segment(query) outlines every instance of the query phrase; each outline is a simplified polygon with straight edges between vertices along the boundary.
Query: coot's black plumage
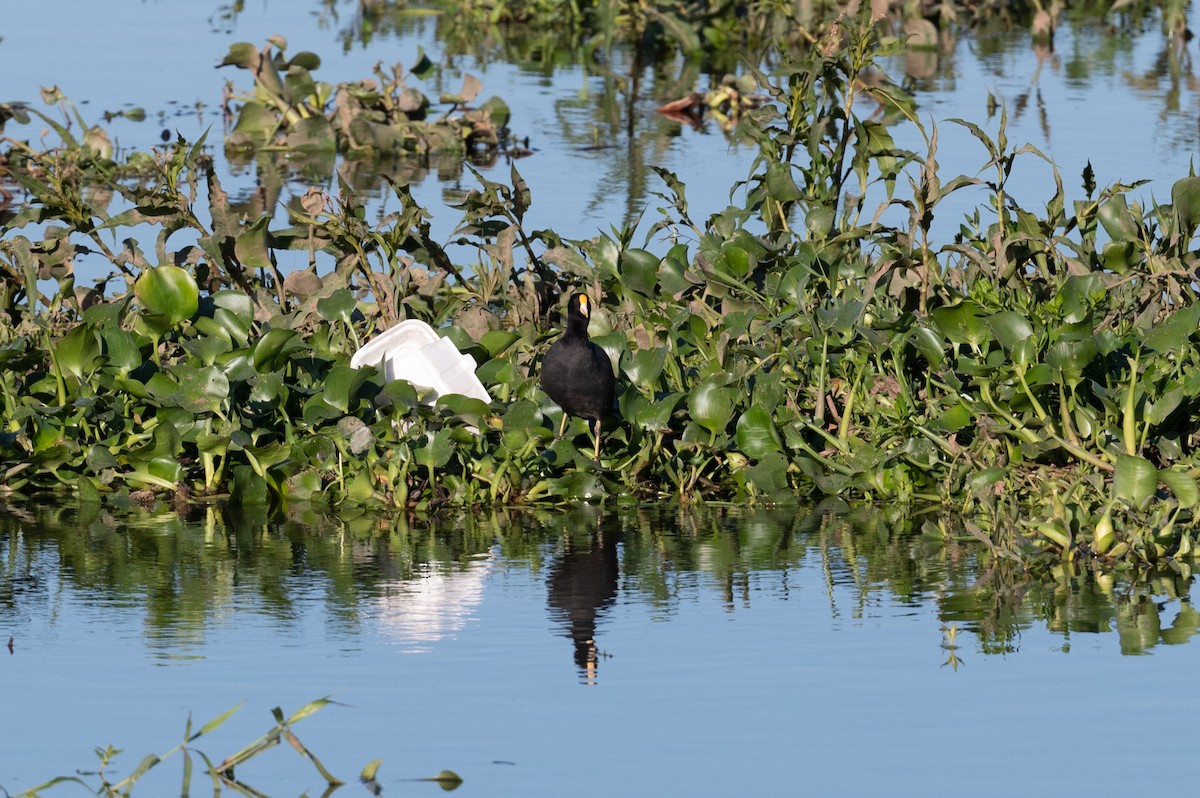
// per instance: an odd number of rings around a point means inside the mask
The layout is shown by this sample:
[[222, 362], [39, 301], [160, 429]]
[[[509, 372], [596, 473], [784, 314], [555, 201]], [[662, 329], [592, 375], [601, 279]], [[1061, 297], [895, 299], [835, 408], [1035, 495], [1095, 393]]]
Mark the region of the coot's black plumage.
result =
[[612, 409], [615, 385], [615, 379], [610, 360], [602, 348], [588, 339], [588, 325], [591, 307], [589, 297], [583, 293], [574, 293], [568, 302], [566, 332], [548, 350], [541, 363], [541, 383], [544, 390], [565, 411], [559, 434], [563, 432], [568, 414], [592, 420], [595, 437], [595, 456], [599, 459], [601, 421]]

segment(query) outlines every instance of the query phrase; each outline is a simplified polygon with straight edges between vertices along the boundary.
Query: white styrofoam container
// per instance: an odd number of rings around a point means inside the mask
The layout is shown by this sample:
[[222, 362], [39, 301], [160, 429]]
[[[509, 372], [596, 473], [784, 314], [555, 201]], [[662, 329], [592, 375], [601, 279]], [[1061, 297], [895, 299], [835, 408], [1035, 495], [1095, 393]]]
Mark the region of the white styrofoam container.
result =
[[447, 394], [460, 394], [490, 403], [491, 397], [475, 374], [475, 361], [470, 355], [460, 353], [452, 341], [438, 336], [435, 330], [422, 320], [410, 319], [400, 322], [367, 342], [352, 357], [350, 365], [355, 368], [370, 365], [379, 366], [386, 380], [404, 379], [416, 386], [431, 392], [430, 401]]

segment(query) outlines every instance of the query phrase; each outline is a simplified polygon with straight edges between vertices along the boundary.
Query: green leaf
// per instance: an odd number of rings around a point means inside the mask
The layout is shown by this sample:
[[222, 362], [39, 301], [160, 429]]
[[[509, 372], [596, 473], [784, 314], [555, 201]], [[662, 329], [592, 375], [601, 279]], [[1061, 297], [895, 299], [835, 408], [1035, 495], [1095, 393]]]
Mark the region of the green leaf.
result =
[[219, 727], [231, 716], [239, 710], [243, 706], [243, 702], [226, 711], [202, 726], [196, 734], [189, 738], [189, 742], [214, 730]]
[[1122, 242], [1110, 241], [1104, 245], [1101, 255], [1101, 262], [1104, 268], [1118, 274], [1125, 274], [1140, 261], [1136, 246], [1131, 242]]
[[288, 63], [289, 67], [299, 67], [309, 71], [317, 70], [321, 64], [321, 60], [318, 55], [310, 51], [301, 51], [291, 58]]
[[620, 280], [623, 286], [637, 293], [647, 296], [653, 295], [657, 280], [660, 258], [643, 249], [630, 248], [623, 251], [620, 257]]
[[[286, 146], [301, 152], [314, 155], [324, 153], [331, 157], [337, 148], [337, 139], [334, 129], [329, 120], [322, 116], [301, 118], [286, 134]], [[263, 224], [264, 233], [267, 227]]]
[[1113, 490], [1116, 498], [1128, 500], [1137, 505], [1141, 505], [1148, 501], [1156, 492], [1160, 476], [1154, 465], [1142, 457], [1126, 454], [1120, 454], [1117, 459], [1113, 484]]
[[256, 101], [246, 101], [242, 106], [239, 112], [238, 119], [234, 127], [234, 133], [240, 134], [253, 143], [259, 145], [265, 145], [273, 132], [277, 129], [279, 121], [272, 109]]
[[768, 196], [779, 202], [787, 202], [797, 200], [803, 196], [793, 177], [791, 164], [778, 162], [769, 165], [766, 172], [765, 183]]
[[[657, 275], [659, 288], [664, 293], [669, 295], [680, 294], [692, 288], [693, 284], [685, 275], [687, 268], [687, 254], [685, 245], [676, 245], [661, 261]], [[681, 250], [677, 255], [676, 250]]]
[[1005, 478], [1005, 472], [1003, 468], [997, 467], [989, 467], [975, 473], [969, 477], [967, 484], [971, 490], [976, 493], [983, 491], [993, 490], [997, 482], [1003, 482]]
[[714, 270], [736, 282], [744, 280], [752, 270], [752, 258], [749, 252], [739, 246], [727, 244], [722, 247], [719, 255], [713, 263]]
[[931, 366], [936, 368], [941, 365], [945, 358], [944, 344], [942, 338], [934, 331], [926, 327], [918, 326], [912, 328], [906, 336], [907, 341], [920, 353]]
[[382, 759], [377, 759], [369, 762], [362, 770], [360, 774], [360, 780], [367, 782], [372, 782], [376, 780], [376, 776], [382, 763]]
[[454, 454], [455, 448], [451, 435], [451, 429], [443, 428], [435, 433], [426, 436], [423, 444], [413, 448], [413, 455], [416, 462], [423, 466], [438, 469], [446, 465]]
[[1200, 500], [1200, 488], [1195, 479], [1188, 475], [1185, 470], [1165, 469], [1157, 472], [1157, 478], [1167, 486], [1175, 496], [1180, 507], [1187, 508], [1194, 507]]
[[268, 225], [271, 219], [271, 214], [263, 214], [236, 237], [234, 245], [234, 253], [238, 260], [244, 267], [254, 269], [269, 269], [273, 266], [270, 250], [268, 244]]
[[650, 399], [637, 393], [629, 392], [623, 400], [622, 416], [645, 431], [662, 432], [669, 429], [671, 418], [679, 401], [683, 396], [681, 391]]
[[1094, 360], [1097, 355], [1096, 345], [1090, 336], [1084, 337], [1065, 336], [1051, 344], [1047, 349], [1045, 360], [1046, 364], [1061, 381], [1067, 384], [1076, 384], [1082, 377], [1083, 369]]
[[419, 79], [425, 79], [435, 68], [435, 66], [425, 53], [422, 47], [418, 47], [418, 53], [416, 62], [409, 72]]
[[688, 397], [688, 407], [691, 418], [714, 435], [724, 431], [732, 417], [736, 395], [732, 388], [726, 387], [729, 380], [728, 374], [721, 373], [706, 378], [694, 385]]
[[1107, 291], [1103, 276], [1095, 272], [1084, 275], [1073, 275], [1065, 281], [1056, 298], [1059, 304], [1063, 320], [1069, 324], [1086, 323], [1094, 306], [1103, 299]]
[[1163, 423], [1180, 405], [1185, 396], [1184, 386], [1178, 385], [1172, 385], [1151, 401], [1147, 401], [1145, 413], [1146, 421], [1153, 425], [1157, 425]]
[[1013, 311], [1003, 311], [990, 316], [987, 320], [987, 324], [993, 335], [1005, 350], [1011, 354], [1014, 348], [1033, 335], [1033, 327], [1025, 317]]
[[192, 275], [181, 267], [167, 265], [157, 267], [144, 271], [135, 282], [134, 292], [146, 313], [162, 318], [169, 329], [190, 318], [197, 312], [199, 305], [199, 289]]
[[657, 347], [652, 349], [635, 351], [631, 353], [624, 366], [625, 373], [630, 383], [644, 390], [653, 390], [664, 368], [668, 354], [667, 347]]
[[231, 469], [232, 479], [230, 486], [230, 499], [236, 504], [244, 506], [256, 506], [265, 505], [269, 498], [269, 489], [266, 480], [262, 477], [248, 464], [238, 464]]
[[976, 303], [970, 300], [964, 300], [956, 305], [936, 308], [932, 311], [931, 316], [939, 331], [955, 344], [967, 344], [978, 348], [988, 340], [988, 328], [982, 316], [982, 308]]
[[781, 451], [782, 443], [769, 412], [763, 408], [755, 406], [748, 409], [739, 418], [736, 425], [736, 438], [738, 449], [752, 459], [761, 460], [767, 453]]
[[496, 358], [510, 348], [521, 336], [517, 333], [510, 330], [491, 330], [484, 334], [479, 341], [480, 345], [487, 351], [489, 358]]
[[1098, 209], [1098, 217], [1101, 224], [1109, 236], [1112, 242], [1122, 244], [1139, 240], [1140, 234], [1138, 222], [1128, 207], [1124, 195], [1117, 195], [1103, 202]]
[[766, 494], [776, 501], [787, 501], [790, 488], [787, 480], [788, 460], [779, 452], [767, 452], [759, 462], [747, 468], [746, 473], [747, 482], [751, 484], [760, 492]]
[[1190, 236], [1195, 230], [1200, 221], [1200, 177], [1190, 176], [1178, 180], [1172, 187], [1171, 191], [1173, 212], [1179, 226], [1180, 231]]
[[98, 489], [91, 478], [82, 475], [76, 482], [76, 487], [78, 499], [81, 503], [97, 504], [101, 502], [101, 496]]
[[52, 352], [55, 361], [64, 372], [81, 379], [95, 368], [101, 353], [95, 332], [86, 326], [81, 325], [74, 328], [53, 347]]
[[256, 63], [259, 56], [258, 50], [253, 44], [246, 42], [238, 42], [231, 45], [225, 57], [217, 66], [233, 65], [242, 68], [249, 69]]
[[492, 415], [488, 404], [479, 399], [456, 394], [448, 394], [440, 397], [437, 402], [438, 406], [447, 410], [456, 418], [479, 429], [485, 428], [486, 420]]
[[322, 318], [328, 321], [341, 321], [346, 324], [350, 325], [352, 315], [357, 306], [353, 293], [347, 289], [338, 289], [328, 297], [318, 300], [317, 309]]
[[511, 111], [509, 107], [502, 98], [496, 96], [492, 96], [479, 105], [480, 110], [488, 112], [495, 128], [503, 128], [508, 126], [511, 119]]
[[213, 319], [228, 332], [232, 340], [244, 346], [247, 342], [253, 322], [253, 307], [251, 298], [244, 293], [232, 291], [221, 291], [211, 297], [217, 306], [214, 310]]
[[1193, 303], [1171, 315], [1167, 320], [1152, 327], [1145, 335], [1143, 342], [1144, 346], [1157, 352], [1166, 353], [1181, 352], [1200, 323], [1200, 303]]
[[273, 328], [266, 331], [258, 341], [254, 344], [252, 354], [252, 362], [256, 371], [263, 372], [279, 368], [289, 353], [303, 345], [298, 339], [297, 333], [293, 330], [282, 328]]
[[325, 382], [325, 387], [322, 397], [330, 406], [339, 410], [343, 413], [351, 413], [352, 406], [357, 404], [354, 400], [358, 390], [367, 379], [370, 374], [369, 370], [353, 368], [348, 366], [335, 366], [329, 370]]
[[523, 399], [517, 401], [510, 405], [502, 417], [503, 429], [507, 432], [513, 430], [529, 430], [541, 428], [543, 424], [543, 414], [539, 405], [531, 400]]
[[964, 428], [973, 421], [973, 415], [966, 403], [961, 400], [940, 414], [930, 425], [934, 430], [945, 432], [956, 432]]
[[230, 394], [230, 384], [224, 372], [216, 366], [197, 368], [184, 364], [180, 364], [171, 368], [171, 373], [179, 383], [178, 404], [193, 413], [220, 412], [223, 406], [228, 402]]

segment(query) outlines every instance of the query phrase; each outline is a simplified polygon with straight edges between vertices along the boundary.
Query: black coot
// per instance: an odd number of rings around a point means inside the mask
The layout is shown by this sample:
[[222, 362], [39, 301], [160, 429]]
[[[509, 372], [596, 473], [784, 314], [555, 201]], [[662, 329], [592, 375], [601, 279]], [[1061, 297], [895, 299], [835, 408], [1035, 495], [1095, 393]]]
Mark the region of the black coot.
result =
[[566, 331], [548, 350], [541, 363], [541, 383], [544, 390], [565, 411], [558, 435], [563, 435], [568, 414], [592, 420], [595, 439], [595, 457], [599, 461], [601, 420], [612, 410], [615, 380], [610, 360], [602, 348], [589, 340], [588, 331], [591, 304], [587, 294], [575, 292], [568, 303]]

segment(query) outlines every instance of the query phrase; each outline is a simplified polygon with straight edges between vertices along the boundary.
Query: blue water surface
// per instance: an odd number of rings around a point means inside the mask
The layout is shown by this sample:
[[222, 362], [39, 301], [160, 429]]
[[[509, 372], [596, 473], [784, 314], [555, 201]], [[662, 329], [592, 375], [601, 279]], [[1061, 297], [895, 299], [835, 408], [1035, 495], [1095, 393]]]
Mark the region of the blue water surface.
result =
[[[719, 795], [1141, 794], [1149, 788], [1185, 791], [1193, 782], [1174, 730], [1186, 729], [1198, 702], [1187, 686], [1197, 661], [1195, 645], [1166, 645], [1167, 635], [1152, 635], [1135, 657], [1112, 624], [1093, 632], [1075, 632], [1142, 589], [1118, 578], [1110, 600], [1088, 595], [1095, 582], [1085, 566], [1074, 581], [1021, 577], [1026, 598], [998, 604], [1013, 614], [996, 634], [996, 613], [951, 609], [979, 594], [971, 579], [989, 569], [970, 547], [948, 551], [895, 532], [882, 550], [851, 524], [804, 525], [802, 511], [701, 513], [701, 533], [687, 529], [690, 517], [651, 509], [649, 526], [613, 512], [511, 523], [489, 544], [464, 544], [473, 521], [413, 524], [407, 538], [478, 551], [424, 562], [396, 535], [365, 537], [338, 526], [266, 523], [255, 537], [231, 536], [225, 518], [172, 524], [157, 532], [115, 524], [111, 532], [30, 521], [5, 526], [0, 634], [14, 637], [14, 650], [0, 657], [8, 722], [0, 739], [0, 785], [13, 792], [92, 765], [95, 746], [123, 747], [112, 774], [126, 776], [146, 753], [163, 753], [180, 739], [189, 714], [198, 725], [244, 701], [241, 712], [194, 746], [219, 761], [271, 728], [270, 707], [290, 712], [323, 695], [338, 701], [294, 726], [297, 735], [337, 777], [352, 782], [368, 760], [380, 759], [384, 795], [438, 790], [434, 783], [408, 783], [449, 768], [464, 777], [461, 795]], [[324, 781], [297, 753], [282, 745], [236, 770], [240, 780], [270, 795], [321, 794]], [[182, 768], [176, 760], [159, 766], [138, 788], [155, 796], [177, 793]], [[1162, 587], [1150, 589], [1163, 627], [1191, 604]], [[1060, 619], [1045, 618], [1040, 587], [1057, 595]], [[949, 616], [956, 617], [956, 650], [946, 648]], [[79, 535], [90, 540], [90, 559], [77, 558]]]

